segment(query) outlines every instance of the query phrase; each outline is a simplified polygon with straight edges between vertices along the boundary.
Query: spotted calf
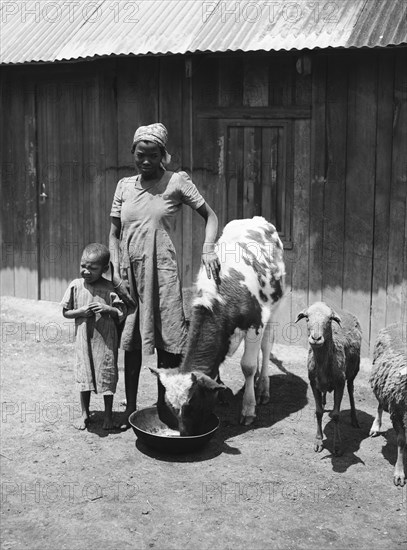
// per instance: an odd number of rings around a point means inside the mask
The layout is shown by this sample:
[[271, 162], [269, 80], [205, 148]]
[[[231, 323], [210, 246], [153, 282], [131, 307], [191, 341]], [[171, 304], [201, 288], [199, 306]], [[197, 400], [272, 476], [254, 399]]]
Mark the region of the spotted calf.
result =
[[[240, 422], [248, 426], [254, 420], [256, 403], [267, 403], [269, 399], [269, 382], [267, 369], [272, 342], [271, 322], [273, 313], [283, 293], [283, 278], [284, 274], [283, 247], [274, 226], [261, 217], [255, 217], [251, 219], [235, 220], [227, 224], [217, 244], [217, 252], [221, 265], [220, 280], [218, 284], [206, 276], [206, 270], [202, 267], [197, 278], [186, 352], [181, 366], [176, 369], [151, 369], [158, 377], [165, 390], [159, 394], [158, 409], [160, 417], [172, 428], [179, 429], [182, 435], [201, 434], [215, 403], [216, 392], [226, 388], [215, 380], [219, 374], [219, 367], [227, 355], [232, 355], [244, 338], [244, 351], [241, 361], [241, 367], [246, 380]], [[258, 374], [260, 348], [262, 352], [261, 368]]]

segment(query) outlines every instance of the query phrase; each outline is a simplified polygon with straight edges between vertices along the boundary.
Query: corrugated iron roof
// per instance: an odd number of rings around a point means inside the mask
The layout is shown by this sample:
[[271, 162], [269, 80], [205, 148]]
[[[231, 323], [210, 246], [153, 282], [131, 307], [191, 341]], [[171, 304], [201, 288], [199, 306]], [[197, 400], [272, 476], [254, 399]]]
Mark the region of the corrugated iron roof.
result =
[[407, 0], [294, 0], [259, 0], [255, 1], [221, 0], [47, 0], [1, 1], [0, 63], [6, 64], [76, 60], [99, 56], [124, 55], [179, 54], [190, 52], [260, 51], [325, 48], [351, 48], [395, 46], [407, 43]]

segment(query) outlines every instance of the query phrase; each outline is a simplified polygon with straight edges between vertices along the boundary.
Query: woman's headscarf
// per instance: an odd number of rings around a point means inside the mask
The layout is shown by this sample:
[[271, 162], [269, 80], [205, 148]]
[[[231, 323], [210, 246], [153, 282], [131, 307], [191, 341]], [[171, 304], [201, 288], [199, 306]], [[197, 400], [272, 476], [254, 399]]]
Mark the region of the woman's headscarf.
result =
[[168, 133], [166, 127], [161, 123], [154, 123], [147, 126], [140, 126], [136, 131], [134, 135], [133, 141], [132, 152], [133, 152], [138, 142], [145, 141], [152, 142], [156, 144], [164, 151], [164, 155], [161, 161], [165, 164], [169, 164], [171, 160], [171, 156], [168, 152], [166, 148], [168, 137]]

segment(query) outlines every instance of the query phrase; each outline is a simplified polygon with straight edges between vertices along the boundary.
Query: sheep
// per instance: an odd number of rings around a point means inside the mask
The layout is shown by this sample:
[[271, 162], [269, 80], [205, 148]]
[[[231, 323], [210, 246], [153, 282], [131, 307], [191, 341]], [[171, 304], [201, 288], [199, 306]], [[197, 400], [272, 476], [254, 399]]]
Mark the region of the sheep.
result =
[[[226, 388], [216, 381], [221, 363], [235, 352], [243, 338], [245, 343], [241, 366], [246, 380], [240, 422], [249, 426], [254, 420], [256, 403], [266, 404], [269, 399], [269, 387], [268, 368], [272, 340], [271, 319], [283, 293], [284, 264], [283, 259], [283, 246], [274, 226], [261, 217], [255, 217], [251, 219], [234, 220], [226, 225], [217, 245], [217, 252], [221, 266], [219, 285], [207, 276], [202, 266], [197, 278], [186, 350], [181, 366], [177, 369], [150, 369], [159, 379], [165, 390], [159, 397], [158, 406], [159, 417], [169, 426], [180, 431], [181, 435], [195, 435], [203, 432], [206, 420], [213, 410], [216, 394]], [[262, 365], [255, 389], [260, 349], [262, 353]]]
[[393, 477], [394, 484], [401, 487], [405, 485], [404, 459], [407, 431], [407, 356], [406, 333], [402, 331], [406, 329], [406, 325], [398, 324], [393, 324], [379, 331], [375, 344], [372, 369], [369, 381], [375, 395], [379, 403], [376, 416], [370, 430], [370, 436], [374, 437], [380, 434], [382, 414], [383, 410], [390, 413], [392, 423], [397, 435], [398, 454]]
[[314, 446], [315, 453], [323, 450], [322, 420], [326, 398], [326, 392], [334, 391], [334, 405], [331, 416], [334, 422], [334, 455], [339, 456], [343, 453], [339, 423], [340, 408], [346, 380], [351, 408], [351, 422], [354, 427], [359, 427], [355, 407], [353, 391], [354, 380], [359, 370], [362, 333], [360, 323], [354, 315], [348, 312], [342, 311], [340, 316], [333, 309], [323, 302], [316, 302], [298, 314], [296, 322], [304, 318], [307, 322], [309, 349], [307, 365], [309, 378], [315, 401], [317, 425], [317, 431]]

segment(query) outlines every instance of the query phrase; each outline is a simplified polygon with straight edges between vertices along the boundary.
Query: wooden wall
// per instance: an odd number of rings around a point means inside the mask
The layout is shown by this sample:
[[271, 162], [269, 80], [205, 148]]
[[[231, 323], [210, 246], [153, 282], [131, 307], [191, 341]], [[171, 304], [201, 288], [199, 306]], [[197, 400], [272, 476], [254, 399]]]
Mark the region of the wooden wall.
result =
[[[69, 280], [77, 276], [80, 251], [87, 242], [108, 240], [110, 205], [117, 180], [134, 172], [130, 146], [136, 126], [160, 120], [167, 126], [170, 136], [171, 168], [187, 170], [207, 200], [218, 213], [221, 227], [231, 218], [264, 213], [284, 231], [287, 272], [287, 291], [279, 322], [279, 342], [305, 343], [304, 332], [292, 323], [300, 309], [320, 298], [335, 306], [350, 309], [360, 317], [364, 333], [364, 354], [380, 328], [394, 321], [407, 321], [407, 73], [407, 49], [377, 50], [306, 53], [311, 64], [310, 74], [300, 74], [295, 67], [300, 53], [240, 54], [197, 54], [190, 57], [122, 58], [68, 64], [1, 68], [3, 124], [1, 134], [2, 174], [2, 294], [59, 301]], [[198, 215], [185, 207], [177, 222], [176, 244], [185, 288], [191, 286], [199, 266], [203, 224]], [[278, 214], [274, 203], [283, 197]]]

